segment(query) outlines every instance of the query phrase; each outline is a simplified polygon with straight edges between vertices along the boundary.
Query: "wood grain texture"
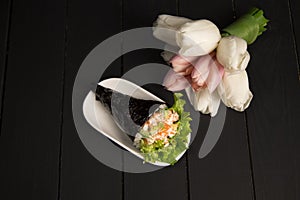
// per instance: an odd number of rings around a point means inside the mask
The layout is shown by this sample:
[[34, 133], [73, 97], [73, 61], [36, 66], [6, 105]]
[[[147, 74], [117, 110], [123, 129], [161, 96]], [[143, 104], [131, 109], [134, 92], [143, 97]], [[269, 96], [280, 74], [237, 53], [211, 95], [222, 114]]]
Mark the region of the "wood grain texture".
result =
[[[194, 200], [199, 199], [215, 200], [220, 199], [253, 199], [254, 196], [251, 178], [251, 169], [248, 149], [247, 144], [247, 134], [245, 117], [244, 113], [239, 113], [227, 108], [226, 121], [220, 138], [218, 142], [209, 154], [204, 159], [199, 159], [198, 155], [200, 147], [207, 131], [210, 121], [210, 117], [202, 115], [199, 126], [197, 137], [189, 150], [188, 162], [190, 189], [190, 199]], [[215, 23], [220, 28], [225, 27], [233, 21], [235, 13], [232, 6], [232, 1], [228, 0], [224, 1], [216, 1], [214, 0], [202, 2], [189, 0], [179, 1], [179, 15], [195, 19], [208, 19]]]
[[[151, 199], [178, 199], [183, 200], [188, 199], [186, 167], [185, 157], [183, 157], [176, 165], [153, 172], [138, 174], [134, 174], [124, 173], [124, 200]], [[171, 0], [163, 1], [155, 0], [153, 1], [124, 1], [123, 8], [123, 30], [141, 27], [147, 27], [152, 26], [152, 24], [156, 19], [159, 14], [169, 14], [176, 15], [176, 0]], [[124, 73], [133, 68], [146, 63], [164, 63], [163, 59], [160, 56], [161, 50], [148, 50], [138, 50], [127, 54], [123, 57]], [[149, 190], [154, 191], [149, 193]]]
[[[73, 84], [78, 70], [81, 64], [90, 51], [105, 39], [117, 33], [121, 30], [121, 1], [117, 0], [107, 1], [104, 5], [101, 1], [93, 0], [86, 1], [69, 1], [67, 10], [66, 51], [66, 62], [64, 88], [64, 110], [63, 115], [62, 138], [61, 176], [60, 198], [64, 200], [72, 199], [77, 200], [87, 199], [92, 200], [106, 199], [117, 200], [122, 199], [122, 173], [104, 165], [94, 158], [86, 149], [80, 140], [73, 121], [72, 112], [72, 94]], [[120, 76], [121, 72], [120, 62], [115, 62], [104, 75], [107, 78], [113, 76]]]
[[293, 35], [290, 22], [289, 10], [287, 1], [274, 1], [271, 3], [267, 1], [240, 1], [236, 1], [238, 16], [245, 12], [252, 6], [256, 6], [263, 9], [267, 18], [271, 20], [268, 27], [268, 31], [258, 38], [256, 42], [248, 48], [252, 58], [247, 69], [249, 74], [250, 86], [254, 95], [250, 108], [246, 111], [250, 139], [254, 173], [254, 180], [257, 200], [267, 199], [278, 200], [286, 199], [293, 200], [299, 199], [299, 193], [300, 189], [299, 182], [299, 149], [300, 138], [299, 131], [300, 109], [299, 105], [300, 97], [300, 90], [297, 72], [297, 66], [293, 40]]
[[0, 145], [0, 155], [1, 161], [0, 170], [1, 192], [1, 198], [6, 199], [13, 199], [52, 200], [57, 198], [59, 146], [60, 142], [59, 135], [61, 104], [61, 87], [64, 52], [64, 1], [39, 1], [35, 0], [23, 1], [18, 1], [13, 1], [8, 60], [5, 88], [5, 93]]
[[298, 65], [298, 69], [299, 81], [300, 79], [300, 64], [299, 66], [300, 60], [300, 23], [300, 2], [296, 0], [289, 0], [288, 3], [289, 3], [290, 19], [290, 20], [292, 23], [294, 38], [294, 44], [296, 48], [295, 49], [297, 56]]
[[[7, 55], [9, 39], [9, 35], [11, 14], [11, 2], [10, 0], [0, 1], [0, 50], [0, 125], [1, 127], [2, 111], [2, 107], [3, 91], [5, 88], [5, 78], [7, 62]], [[1, 134], [1, 128], [0, 130], [0, 136]]]

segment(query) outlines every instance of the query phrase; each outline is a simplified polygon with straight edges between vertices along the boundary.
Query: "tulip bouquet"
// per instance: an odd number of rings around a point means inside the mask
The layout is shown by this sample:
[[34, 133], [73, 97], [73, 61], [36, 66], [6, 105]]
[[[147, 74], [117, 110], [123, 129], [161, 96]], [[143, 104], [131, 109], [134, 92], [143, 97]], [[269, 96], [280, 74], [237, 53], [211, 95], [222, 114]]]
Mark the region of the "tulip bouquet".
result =
[[252, 44], [256, 39], [260, 35], [265, 31], [268, 20], [263, 15], [263, 11], [257, 8], [253, 8], [240, 18], [224, 29], [220, 32], [218, 28], [215, 24], [208, 20], [203, 19], [199, 20], [192, 20], [187, 18], [167, 15], [159, 15], [157, 20], [154, 23], [153, 36], [176, 48], [174, 52], [166, 51], [162, 52], [162, 56], [172, 67], [166, 75], [163, 84], [168, 90], [174, 91], [185, 90], [191, 103], [197, 111], [214, 116], [216, 115], [221, 101], [228, 107], [238, 111], [244, 111], [249, 105], [253, 96], [249, 88], [248, 78], [246, 68], [250, 60], [250, 55], [247, 49], [247, 45]]

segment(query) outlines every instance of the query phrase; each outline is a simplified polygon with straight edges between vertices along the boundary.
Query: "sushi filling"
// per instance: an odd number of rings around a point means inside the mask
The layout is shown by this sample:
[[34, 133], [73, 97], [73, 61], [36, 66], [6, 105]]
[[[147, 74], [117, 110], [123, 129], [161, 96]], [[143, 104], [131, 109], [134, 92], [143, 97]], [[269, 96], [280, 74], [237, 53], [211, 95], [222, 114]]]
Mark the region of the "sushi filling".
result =
[[179, 115], [174, 109], [168, 109], [166, 105], [164, 104], [159, 106], [159, 107], [150, 117], [143, 125], [140, 130], [135, 136], [134, 145], [142, 151], [140, 152], [146, 153], [163, 148], [168, 146], [170, 139], [174, 137], [178, 131], [178, 127]]

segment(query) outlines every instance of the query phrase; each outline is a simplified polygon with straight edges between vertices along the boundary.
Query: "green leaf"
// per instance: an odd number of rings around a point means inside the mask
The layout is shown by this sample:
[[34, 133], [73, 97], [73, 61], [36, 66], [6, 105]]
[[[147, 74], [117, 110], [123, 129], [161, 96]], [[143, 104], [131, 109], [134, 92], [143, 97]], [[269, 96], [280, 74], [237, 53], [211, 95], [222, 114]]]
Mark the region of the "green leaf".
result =
[[187, 149], [188, 136], [191, 132], [190, 123], [191, 120], [189, 112], [185, 112], [184, 109], [185, 101], [180, 97], [184, 96], [180, 93], [174, 93], [174, 102], [173, 107], [169, 108], [175, 111], [179, 114], [180, 118], [178, 122], [178, 132], [173, 138], [169, 139], [169, 146], [164, 147], [163, 141], [157, 141], [150, 145], [146, 144], [142, 139], [140, 142], [140, 150], [143, 154], [144, 158], [146, 162], [153, 162], [157, 161], [164, 162], [168, 163], [172, 165], [177, 162], [176, 157], [182, 153], [183, 151]]
[[269, 21], [269, 20], [265, 18], [263, 14], [263, 10], [256, 8], [251, 8], [246, 14], [242, 16], [234, 22], [222, 30], [222, 36], [225, 37], [231, 35], [233, 35], [242, 38], [247, 41], [248, 45], [253, 43], [257, 38], [260, 35], [266, 30], [265, 26], [266, 26]]

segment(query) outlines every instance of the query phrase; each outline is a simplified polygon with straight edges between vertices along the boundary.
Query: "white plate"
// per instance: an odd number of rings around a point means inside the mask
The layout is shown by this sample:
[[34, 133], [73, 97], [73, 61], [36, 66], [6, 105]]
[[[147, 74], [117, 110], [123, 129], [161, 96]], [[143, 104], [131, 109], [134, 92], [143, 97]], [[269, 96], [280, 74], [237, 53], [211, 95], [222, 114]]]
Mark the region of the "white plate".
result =
[[[94, 92], [90, 91], [86, 97], [83, 104], [83, 113], [88, 123], [94, 128], [105, 136], [136, 156], [144, 160], [143, 156], [138, 149], [134, 146], [132, 141], [118, 126], [114, 121], [109, 111], [98, 101], [96, 101]], [[98, 85], [115, 90], [115, 91], [141, 99], [159, 101], [163, 103], [165, 102], [149, 92], [137, 85], [133, 83], [123, 79], [119, 78], [110, 78], [98, 83]], [[168, 166], [170, 163], [160, 162], [156, 162], [154, 163], [150, 163], [159, 166]], [[176, 160], [179, 160], [185, 152], [184, 150], [180, 155], [177, 156]], [[189, 133], [188, 144], [190, 141], [190, 135]]]

